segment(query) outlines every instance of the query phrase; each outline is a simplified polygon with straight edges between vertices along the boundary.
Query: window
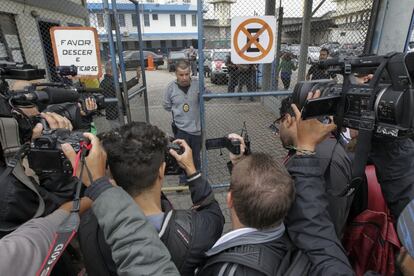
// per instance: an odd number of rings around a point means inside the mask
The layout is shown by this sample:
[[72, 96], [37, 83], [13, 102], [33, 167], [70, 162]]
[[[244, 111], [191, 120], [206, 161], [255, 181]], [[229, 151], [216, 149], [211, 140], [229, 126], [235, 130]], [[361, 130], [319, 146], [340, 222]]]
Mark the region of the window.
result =
[[182, 15], [181, 16], [181, 26], [185, 27], [186, 25], [186, 15], [184, 14]]
[[152, 20], [158, 20], [158, 14], [152, 14]]
[[119, 24], [120, 27], [125, 27], [125, 15], [123, 14], [118, 14]]
[[176, 26], [175, 15], [176, 14], [171, 14], [170, 17], [170, 25], [171, 27], [175, 27]]
[[103, 14], [98, 14], [96, 15], [97, 17], [97, 21], [98, 27], [104, 27], [104, 21]]
[[183, 3], [191, 3], [191, 0], [183, 0]]
[[182, 42], [182, 46], [186, 48], [188, 45], [187, 44], [187, 40], [183, 40]]
[[144, 26], [150, 26], [150, 21], [149, 14], [144, 14]]
[[197, 26], [197, 19], [196, 15], [192, 15], [192, 26]]
[[132, 20], [132, 25], [136, 27], [137, 25], [137, 15], [135, 14], [131, 14]]
[[161, 40], [160, 42], [161, 44], [161, 48], [164, 49], [166, 48], [166, 41], [165, 40]]
[[152, 42], [150, 41], [146, 41], [146, 48], [148, 49], [152, 48]]
[[172, 47], [177, 47], [177, 41], [176, 40], [172, 40]]

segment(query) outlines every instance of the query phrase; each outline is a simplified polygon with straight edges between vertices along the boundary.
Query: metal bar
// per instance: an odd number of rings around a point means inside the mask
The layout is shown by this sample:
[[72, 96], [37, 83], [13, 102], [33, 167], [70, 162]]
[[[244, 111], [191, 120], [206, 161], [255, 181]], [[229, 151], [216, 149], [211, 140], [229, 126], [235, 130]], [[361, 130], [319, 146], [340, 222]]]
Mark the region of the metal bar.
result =
[[326, 1], [327, 0], [322, 0], [315, 8], [312, 12], [311, 15], [312, 18], [314, 15]]
[[207, 180], [208, 174], [208, 170], [207, 172], [208, 164], [207, 153], [205, 147], [206, 128], [205, 115], [205, 103], [204, 99], [205, 93], [204, 67], [204, 62], [203, 43], [204, 39], [203, 20], [203, 0], [197, 0], [197, 4], [198, 40], [199, 68], [199, 92], [202, 97], [200, 97], [200, 119], [202, 140], [201, 163], [202, 176]]
[[214, 93], [205, 94], [202, 96], [204, 99], [225, 98], [245, 97], [249, 97], [253, 96], [255, 97], [268, 96], [287, 96], [292, 94], [292, 91], [286, 90], [279, 90], [281, 91], [267, 92], [251, 92], [231, 93], [222, 93], [212, 94]]
[[275, 71], [275, 86], [271, 88], [273, 89], [278, 89], [279, 71], [278, 69], [280, 61], [281, 45], [282, 30], [283, 18], [283, 12], [282, 1], [280, 0], [280, 2], [278, 12], [278, 16], [277, 35], [277, 40], [276, 51], [275, 64], [275, 68], [273, 68]]
[[[141, 23], [139, 9], [139, 5], [138, 1], [134, 0], [128, 0], [131, 2], [135, 5], [135, 10], [137, 17], [137, 30], [138, 34], [139, 50], [140, 54], [141, 74], [142, 80], [143, 82], [143, 86], [146, 88], [147, 86], [145, 70], [145, 59], [143, 51], [143, 46], [144, 48], [142, 37]], [[147, 89], [144, 90], [144, 101], [146, 122], [150, 124], [149, 114], [148, 97], [147, 93]]]
[[[112, 0], [112, 8], [114, 19], [115, 26], [116, 40], [118, 52], [119, 61], [121, 73], [122, 84], [123, 88], [122, 90], [125, 109], [126, 109], [127, 121], [129, 124], [131, 121], [131, 113], [129, 104], [128, 91], [126, 76], [126, 72], [125, 64], [123, 56], [123, 49], [122, 40], [120, 32], [119, 20], [117, 8], [116, 0]], [[123, 112], [122, 115], [123, 117]]]
[[365, 40], [364, 50], [364, 54], [368, 54], [372, 53], [373, 40], [375, 31], [375, 26], [377, 22], [380, 5], [380, 0], [374, 0], [373, 5], [371, 11], [369, 25], [367, 32], [367, 36]]
[[211, 185], [212, 189], [226, 188], [230, 187], [230, 183], [224, 183], [222, 184], [217, 184]]
[[[161, 190], [163, 192], [168, 192], [183, 191], [187, 191], [189, 190], [188, 186], [172, 186], [170, 187], [162, 187]], [[223, 184], [218, 184], [210, 185], [212, 189], [217, 189], [228, 188], [230, 185], [230, 183], [221, 183]]]
[[304, 8], [302, 25], [300, 47], [299, 67], [298, 72], [298, 77], [297, 82], [302, 81], [305, 79], [307, 59], [309, 42], [311, 26], [311, 16], [313, 0], [305, 0], [304, 3]]
[[116, 52], [115, 50], [113, 36], [112, 31], [112, 27], [111, 16], [109, 8], [108, 0], [103, 0], [103, 5], [105, 16], [105, 25], [107, 26], [108, 40], [110, 51], [111, 56], [112, 74], [113, 79], [117, 98], [118, 98], [118, 120], [121, 125], [125, 124], [123, 115], [122, 96], [119, 84], [119, 80], [117, 72], [118, 72], [118, 68], [116, 62]]
[[139, 89], [128, 95], [128, 98], [131, 99], [140, 94], [143, 92], [146, 92], [147, 88], [146, 90], [146, 87], [140, 87]]
[[[272, 78], [271, 80], [272, 74], [272, 64], [268, 63], [267, 64], [263, 64], [262, 81], [262, 89], [265, 90], [270, 90], [271, 88]], [[266, 0], [265, 5], [265, 15], [268, 15], [275, 16], [275, 12], [276, 0]]]

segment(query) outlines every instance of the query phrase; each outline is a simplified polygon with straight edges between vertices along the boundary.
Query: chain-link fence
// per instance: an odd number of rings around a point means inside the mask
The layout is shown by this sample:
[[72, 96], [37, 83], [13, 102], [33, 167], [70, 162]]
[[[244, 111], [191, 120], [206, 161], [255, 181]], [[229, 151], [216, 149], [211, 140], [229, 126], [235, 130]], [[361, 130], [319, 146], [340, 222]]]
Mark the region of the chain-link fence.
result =
[[[342, 76], [334, 74], [315, 65], [318, 61], [326, 59], [362, 55], [366, 43], [373, 1], [317, 0], [313, 1], [259, 0], [244, 1], [224, 0], [204, 0], [203, 4], [204, 22], [203, 30], [204, 48], [204, 76], [200, 76], [205, 85], [206, 90], [216, 93], [255, 92], [247, 94], [237, 94], [235, 98], [215, 99], [205, 103], [205, 138], [219, 137], [232, 132], [238, 132], [246, 120], [252, 140], [252, 147], [257, 151], [271, 152], [276, 150], [279, 157], [284, 153], [277, 139], [272, 138], [268, 127], [274, 118], [278, 117], [281, 97], [267, 96], [258, 98], [256, 94], [262, 91], [292, 90], [298, 81], [305, 80], [331, 79], [341, 82]], [[272, 15], [277, 17], [274, 36], [276, 43], [275, 60], [270, 64], [236, 64], [230, 59], [232, 42], [231, 23], [236, 17], [259, 16]], [[211, 182], [216, 183], [229, 182], [225, 163], [217, 152], [206, 151], [205, 168]], [[259, 28], [247, 28], [251, 35], [258, 33]], [[249, 46], [255, 51], [261, 51], [259, 46]]]
[[[143, 72], [141, 68], [138, 42], [126, 37], [127, 28], [132, 29], [137, 33], [137, 14], [135, 9], [117, 11], [117, 20], [115, 20], [113, 5], [109, 6], [105, 14], [104, 1], [100, 0], [93, 1], [75, 0], [50, 1], [50, 6], [44, 1], [32, 2], [4, 0], [0, 2], [0, 60], [21, 63], [28, 63], [46, 69], [45, 81], [52, 82], [64, 82], [68, 84], [81, 85], [86, 88], [102, 88], [101, 93], [105, 96], [113, 99], [117, 98], [115, 81], [125, 81], [125, 87], [121, 82], [119, 86], [123, 97], [121, 109], [116, 101], [108, 102], [104, 111], [100, 112], [102, 116], [94, 116], [98, 133], [119, 126], [122, 119], [127, 120], [128, 110], [132, 110], [130, 120], [146, 121], [148, 116], [148, 109], [145, 103], [146, 92]], [[69, 27], [90, 26], [94, 27], [98, 31], [102, 76], [98, 79], [74, 78], [70, 80], [64, 79], [56, 71], [55, 60], [50, 33], [50, 29], [56, 26], [65, 26]], [[108, 30], [115, 33], [116, 29], [120, 33], [121, 43], [117, 44], [115, 34], [112, 44], [116, 53], [122, 51], [125, 67], [121, 65], [119, 57], [111, 56], [109, 44], [111, 43]], [[117, 68], [114, 75], [111, 62], [112, 58], [116, 60]], [[109, 14], [112, 28], [108, 28], [108, 19], [105, 15]], [[132, 99], [128, 107], [128, 98]]]

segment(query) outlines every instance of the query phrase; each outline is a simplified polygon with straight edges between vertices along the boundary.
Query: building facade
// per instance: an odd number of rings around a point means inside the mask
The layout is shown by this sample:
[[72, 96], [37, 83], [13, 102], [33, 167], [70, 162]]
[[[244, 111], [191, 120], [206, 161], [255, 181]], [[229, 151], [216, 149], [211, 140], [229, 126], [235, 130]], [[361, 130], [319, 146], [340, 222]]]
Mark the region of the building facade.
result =
[[[144, 43], [144, 50], [148, 50], [157, 51], [159, 48], [163, 53], [167, 53], [172, 50], [177, 50], [190, 47], [190, 45], [197, 46], [198, 30], [197, 11], [196, 0], [182, 0], [180, 1], [149, 1], [139, 4], [139, 8], [141, 23], [142, 36]], [[134, 4], [128, 1], [117, 1], [118, 18], [122, 37], [122, 42], [124, 50], [134, 50], [139, 49], [138, 42], [137, 16]], [[104, 53], [108, 51], [107, 29], [105, 23], [105, 16], [103, 13], [103, 5], [101, 0], [89, 0], [87, 4], [89, 12], [90, 25], [96, 27], [100, 36], [101, 45], [101, 49]]]
[[87, 24], [88, 18], [88, 13], [83, 0], [54, 0], [52, 5], [40, 0], [0, 0], [0, 60], [14, 62], [25, 62], [46, 69], [49, 80], [55, 80], [56, 76], [54, 69], [55, 64], [50, 39], [49, 29], [54, 26], [83, 26]]

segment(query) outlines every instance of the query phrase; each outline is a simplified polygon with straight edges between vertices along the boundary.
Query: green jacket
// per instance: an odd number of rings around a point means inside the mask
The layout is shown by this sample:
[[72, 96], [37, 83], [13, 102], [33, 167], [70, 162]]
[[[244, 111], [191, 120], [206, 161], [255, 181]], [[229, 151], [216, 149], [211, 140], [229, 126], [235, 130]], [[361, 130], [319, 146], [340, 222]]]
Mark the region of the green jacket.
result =
[[283, 72], [287, 72], [291, 74], [293, 70], [294, 72], [297, 68], [293, 62], [292, 60], [281, 59], [280, 63], [278, 67], [278, 71]]

